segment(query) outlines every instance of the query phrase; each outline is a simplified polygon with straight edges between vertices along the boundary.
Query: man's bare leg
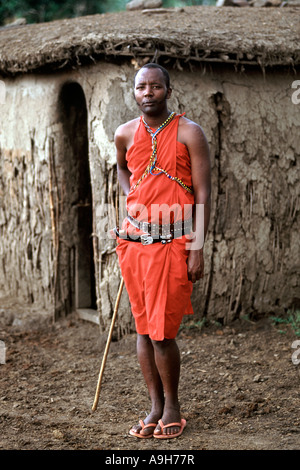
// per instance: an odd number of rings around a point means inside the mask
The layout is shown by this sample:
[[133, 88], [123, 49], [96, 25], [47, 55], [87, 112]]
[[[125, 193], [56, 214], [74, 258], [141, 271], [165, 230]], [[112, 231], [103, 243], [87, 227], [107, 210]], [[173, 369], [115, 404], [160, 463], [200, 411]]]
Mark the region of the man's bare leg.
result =
[[[154, 349], [151, 341], [148, 335], [141, 335], [137, 334], [137, 355], [140, 365], [148, 390], [152, 406], [150, 414], [145, 418], [144, 422], [145, 424], [158, 422], [162, 415], [164, 406], [164, 396], [162, 382], [155, 362]], [[139, 432], [145, 435], [153, 433], [154, 428], [148, 428], [141, 432], [141, 425], [137, 425], [132, 428], [135, 432]]]
[[[181, 421], [180, 408], [178, 397], [178, 391], [180, 372], [180, 353], [175, 339], [165, 339], [162, 341], [152, 341], [154, 348], [155, 361], [162, 382], [165, 395], [165, 401], [163, 413], [161, 418], [164, 425], [176, 422], [176, 423]], [[173, 434], [179, 432], [180, 428], [176, 426], [164, 429], [164, 433]], [[158, 425], [154, 434], [161, 434], [160, 426]]]

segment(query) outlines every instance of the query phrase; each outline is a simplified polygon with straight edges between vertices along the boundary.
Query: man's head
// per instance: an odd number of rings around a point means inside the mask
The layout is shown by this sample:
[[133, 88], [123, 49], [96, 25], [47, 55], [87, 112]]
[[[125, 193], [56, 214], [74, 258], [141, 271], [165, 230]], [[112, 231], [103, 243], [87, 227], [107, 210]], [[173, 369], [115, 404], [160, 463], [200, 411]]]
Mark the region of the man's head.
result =
[[161, 71], [164, 78], [167, 89], [171, 88], [170, 87], [170, 77], [168, 72], [165, 68], [158, 64], [154, 63], [147, 63], [136, 72], [134, 79], [134, 85], [135, 87], [136, 78], [140, 71], [146, 69], [156, 69]]
[[158, 64], [150, 63], [145, 65], [136, 73], [134, 83], [134, 93], [135, 99], [139, 107], [144, 114], [155, 115], [165, 114], [167, 111], [167, 100], [171, 97], [170, 79], [167, 70]]

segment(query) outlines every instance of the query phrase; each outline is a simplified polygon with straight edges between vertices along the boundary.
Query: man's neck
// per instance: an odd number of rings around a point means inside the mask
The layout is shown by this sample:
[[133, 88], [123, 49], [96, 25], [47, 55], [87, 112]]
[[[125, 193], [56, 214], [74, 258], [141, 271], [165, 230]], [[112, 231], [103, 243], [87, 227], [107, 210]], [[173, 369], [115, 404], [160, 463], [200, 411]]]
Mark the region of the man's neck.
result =
[[163, 124], [170, 114], [170, 112], [167, 108], [166, 111], [163, 113], [158, 114], [160, 115], [151, 115], [143, 113], [143, 115], [144, 119], [149, 126], [154, 129], [156, 129], [162, 125], [160, 124]]

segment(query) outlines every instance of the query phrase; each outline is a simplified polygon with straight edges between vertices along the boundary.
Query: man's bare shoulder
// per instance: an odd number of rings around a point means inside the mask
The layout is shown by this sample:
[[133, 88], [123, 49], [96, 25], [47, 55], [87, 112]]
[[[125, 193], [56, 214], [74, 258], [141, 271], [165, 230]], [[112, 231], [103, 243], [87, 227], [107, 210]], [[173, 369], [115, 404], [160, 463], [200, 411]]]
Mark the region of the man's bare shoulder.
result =
[[118, 127], [115, 132], [115, 138], [124, 138], [126, 139], [131, 137], [133, 132], [134, 134], [138, 126], [139, 121], [139, 117], [134, 119], [129, 121], [118, 126]]
[[185, 129], [185, 130], [189, 130], [192, 132], [203, 132], [202, 127], [198, 124], [195, 122], [184, 116], [181, 116], [179, 122], [179, 126]]
[[201, 126], [200, 125], [184, 116], [182, 116], [179, 120], [178, 136], [180, 141], [188, 146], [188, 142], [192, 139], [196, 139], [205, 140], [206, 138], [203, 130]]

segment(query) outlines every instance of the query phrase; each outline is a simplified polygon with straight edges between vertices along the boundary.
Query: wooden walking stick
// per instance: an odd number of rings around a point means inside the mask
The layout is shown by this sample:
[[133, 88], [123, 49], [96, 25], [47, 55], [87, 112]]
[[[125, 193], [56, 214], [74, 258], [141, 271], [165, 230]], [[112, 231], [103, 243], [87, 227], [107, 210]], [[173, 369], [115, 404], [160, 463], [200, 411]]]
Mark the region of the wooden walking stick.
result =
[[114, 326], [117, 315], [120, 300], [124, 283], [124, 279], [122, 278], [121, 277], [121, 282], [119, 288], [112, 319], [105, 349], [99, 374], [96, 392], [92, 409], [92, 411], [95, 411], [97, 407], [99, 398], [102, 379], [106, 362], [110, 344], [112, 336]]

